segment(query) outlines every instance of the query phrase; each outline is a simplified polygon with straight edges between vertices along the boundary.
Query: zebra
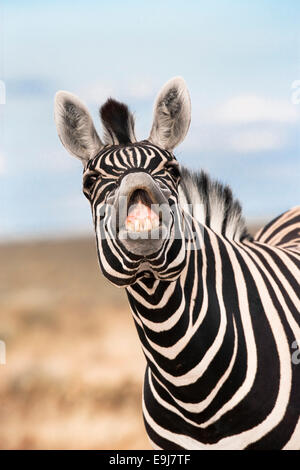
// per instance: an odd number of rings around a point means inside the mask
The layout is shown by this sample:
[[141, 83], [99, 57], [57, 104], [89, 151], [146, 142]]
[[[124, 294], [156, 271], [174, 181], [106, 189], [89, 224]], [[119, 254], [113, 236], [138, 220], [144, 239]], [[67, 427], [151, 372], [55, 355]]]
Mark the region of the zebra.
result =
[[292, 359], [300, 339], [299, 269], [300, 265], [300, 206], [283, 213], [264, 227], [253, 238], [248, 232], [240, 205], [229, 187], [212, 179], [205, 171], [193, 172], [178, 164], [173, 152], [186, 136], [191, 121], [191, 102], [185, 82], [181, 77], [175, 77], [164, 84], [155, 101], [153, 123], [148, 140], [136, 140], [133, 116], [126, 105], [111, 98], [99, 109], [105, 136], [100, 140], [86, 106], [70, 92], [58, 91], [55, 98], [55, 120], [59, 137], [66, 149], [83, 163], [83, 192], [90, 202], [95, 230], [98, 259], [102, 273], [114, 285], [125, 288], [135, 324], [146, 360], [142, 405], [145, 428], [153, 448], [166, 450], [193, 449], [205, 450], [224, 449], [243, 450], [300, 449], [300, 365]]

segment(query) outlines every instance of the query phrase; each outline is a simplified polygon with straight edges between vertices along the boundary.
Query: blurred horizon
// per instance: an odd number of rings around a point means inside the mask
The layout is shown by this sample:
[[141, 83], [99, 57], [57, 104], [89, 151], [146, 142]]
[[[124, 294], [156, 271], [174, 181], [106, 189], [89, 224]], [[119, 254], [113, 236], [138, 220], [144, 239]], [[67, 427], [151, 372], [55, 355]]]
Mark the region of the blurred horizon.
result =
[[241, 203], [248, 221], [268, 221], [300, 202], [300, 138], [300, 106], [292, 103], [292, 84], [300, 78], [300, 42], [299, 37], [300, 5], [291, 0], [281, 3], [268, 0], [238, 3], [231, 0], [217, 2], [191, 1], [183, 5], [178, 1], [153, 2], [144, 5], [136, 1], [38, 1], [3, 0], [0, 9], [0, 78], [6, 86], [6, 104], [0, 104], [0, 190], [1, 208], [0, 241], [91, 235], [93, 230], [89, 204], [81, 192], [81, 163], [68, 155], [58, 139], [53, 117], [53, 101], [56, 90], [64, 89], [74, 93], [88, 105], [98, 131], [101, 136], [98, 108], [110, 95], [127, 103], [136, 116], [137, 138], [146, 139], [151, 127], [153, 101], [161, 86], [173, 76], [180, 75], [186, 80], [192, 99], [192, 122], [187, 138], [174, 153], [180, 163], [193, 169], [201, 168], [209, 172], [212, 177], [230, 185]]

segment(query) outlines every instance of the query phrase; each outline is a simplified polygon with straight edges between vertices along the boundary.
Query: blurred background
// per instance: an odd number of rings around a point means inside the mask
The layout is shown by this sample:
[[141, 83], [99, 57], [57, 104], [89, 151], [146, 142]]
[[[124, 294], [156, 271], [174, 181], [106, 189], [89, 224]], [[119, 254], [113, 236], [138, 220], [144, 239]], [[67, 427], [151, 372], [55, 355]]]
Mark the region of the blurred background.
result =
[[245, 216], [252, 231], [280, 213], [298, 204], [300, 197], [300, 34], [300, 5], [293, 0], [282, 2], [271, 0], [236, 1], [232, 0], [138, 2], [134, 1], [0, 0], [0, 338], [6, 345], [6, 365], [0, 365], [0, 448], [66, 448], [141, 449], [150, 448], [143, 427], [141, 408], [141, 387], [145, 365], [124, 292], [109, 285], [98, 270], [89, 203], [81, 193], [82, 164], [69, 156], [60, 144], [53, 119], [53, 100], [56, 90], [63, 89], [75, 93], [87, 104], [101, 135], [97, 108], [110, 96], [126, 102], [135, 114], [137, 135], [140, 139], [147, 138], [151, 127], [153, 102], [160, 87], [171, 77], [181, 74], [187, 82], [192, 99], [192, 122], [188, 136], [175, 153], [180, 162], [192, 168], [203, 168], [213, 176], [230, 185], [242, 204]]

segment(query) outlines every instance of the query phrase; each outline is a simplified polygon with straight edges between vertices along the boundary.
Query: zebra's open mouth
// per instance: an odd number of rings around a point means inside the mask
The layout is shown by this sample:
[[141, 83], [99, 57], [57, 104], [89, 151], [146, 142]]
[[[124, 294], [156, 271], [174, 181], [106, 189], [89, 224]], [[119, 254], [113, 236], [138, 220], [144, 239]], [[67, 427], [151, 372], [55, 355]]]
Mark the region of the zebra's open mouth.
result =
[[139, 188], [134, 190], [131, 194], [129, 198], [127, 217], [125, 223], [125, 227], [128, 232], [148, 232], [154, 229], [157, 229], [161, 224], [161, 213], [157, 213], [155, 209], [153, 201], [150, 195], [144, 188]]
[[125, 248], [130, 252], [143, 257], [148, 256], [158, 251], [161, 247], [164, 240], [168, 237], [170, 230], [170, 206], [167, 198], [152, 177], [145, 172], [133, 172], [124, 176], [116, 196], [115, 207], [117, 218], [117, 237]]

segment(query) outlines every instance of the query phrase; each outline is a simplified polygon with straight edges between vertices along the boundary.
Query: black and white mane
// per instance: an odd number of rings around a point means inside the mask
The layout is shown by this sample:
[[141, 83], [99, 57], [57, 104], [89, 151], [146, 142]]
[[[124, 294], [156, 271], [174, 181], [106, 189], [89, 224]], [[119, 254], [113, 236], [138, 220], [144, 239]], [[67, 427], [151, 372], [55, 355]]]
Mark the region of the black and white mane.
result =
[[246, 238], [251, 239], [246, 226], [244, 218], [242, 216], [242, 210], [239, 201], [233, 197], [232, 191], [228, 185], [224, 185], [216, 180], [212, 180], [208, 174], [203, 171], [197, 172], [193, 172], [184, 167], [181, 167], [181, 179], [179, 189], [179, 201], [182, 207], [186, 207], [193, 208], [193, 214], [198, 221], [204, 225], [211, 228], [214, 232], [224, 235], [227, 239], [242, 240]]

